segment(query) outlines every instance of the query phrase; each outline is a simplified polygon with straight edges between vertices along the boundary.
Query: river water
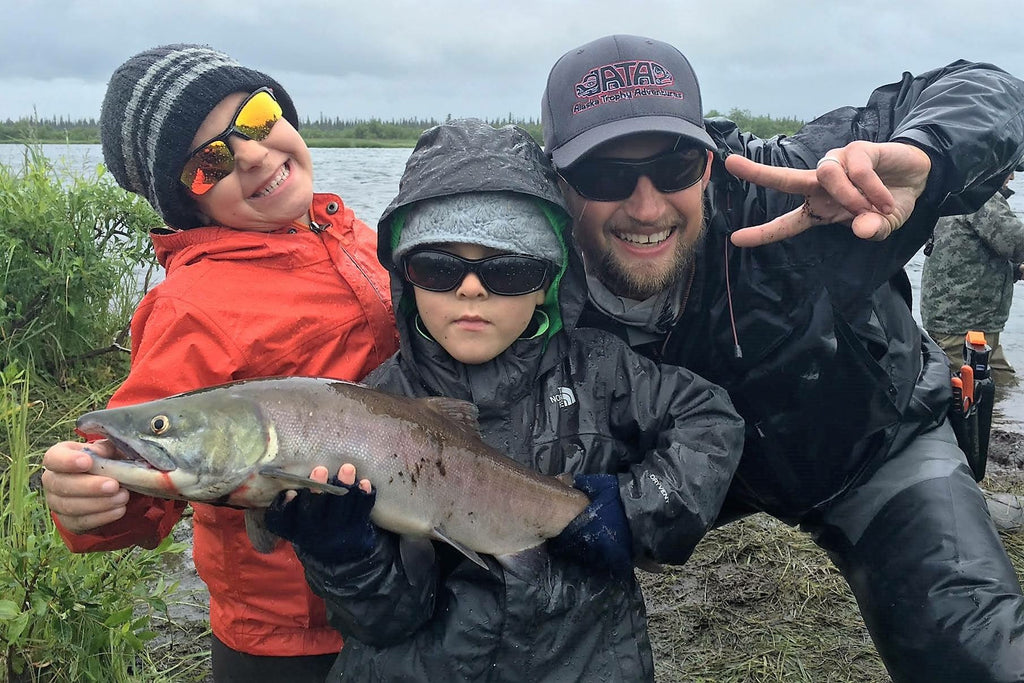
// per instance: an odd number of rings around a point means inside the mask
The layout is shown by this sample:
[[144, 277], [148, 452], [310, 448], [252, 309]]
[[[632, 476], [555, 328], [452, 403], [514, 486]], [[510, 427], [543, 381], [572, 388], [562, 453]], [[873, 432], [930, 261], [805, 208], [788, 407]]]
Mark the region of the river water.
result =
[[[313, 148], [311, 152], [315, 170], [314, 183], [316, 191], [330, 191], [339, 194], [356, 215], [372, 227], [397, 192], [400, 177], [411, 149], [357, 148]], [[1024, 382], [1017, 381], [1014, 386], [998, 387], [994, 424], [1009, 431], [1024, 433]], [[61, 167], [73, 172], [92, 173], [102, 157], [99, 145], [42, 145], [43, 151]], [[1008, 358], [1024, 373], [1024, 302], [1024, 291], [1017, 295], [1001, 340]], [[25, 149], [21, 146], [0, 144], [0, 165], [19, 166]], [[1018, 174], [1009, 186], [1017, 193], [1010, 198], [1010, 204], [1018, 214], [1024, 216], [1024, 174]], [[914, 289], [916, 309], [924, 254], [918, 253], [906, 267]]]

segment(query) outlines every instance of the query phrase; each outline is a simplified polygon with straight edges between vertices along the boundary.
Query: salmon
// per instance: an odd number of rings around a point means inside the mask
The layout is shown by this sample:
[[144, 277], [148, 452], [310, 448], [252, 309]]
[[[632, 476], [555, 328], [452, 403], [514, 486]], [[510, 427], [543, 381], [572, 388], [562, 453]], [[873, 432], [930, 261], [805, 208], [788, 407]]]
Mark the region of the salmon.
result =
[[589, 503], [588, 497], [561, 478], [543, 475], [525, 467], [489, 446], [479, 437], [476, 407], [469, 402], [439, 397], [415, 399], [386, 393], [357, 383], [322, 378], [290, 377], [246, 380], [198, 390], [140, 404], [89, 412], [77, 419], [81, 433], [102, 435], [115, 445], [117, 458], [93, 457], [91, 473], [114, 478], [131, 491], [154, 496], [246, 508], [249, 536], [257, 550], [270, 551], [277, 540], [267, 541], [262, 512], [283, 490], [307, 488], [342, 496], [349, 490], [309, 479], [313, 466], [324, 465], [334, 474], [343, 463], [354, 464], [358, 478], [369, 479], [377, 495], [370, 519], [377, 526], [404, 536], [445, 542], [485, 568], [481, 554], [507, 558], [537, 547], [563, 530]]

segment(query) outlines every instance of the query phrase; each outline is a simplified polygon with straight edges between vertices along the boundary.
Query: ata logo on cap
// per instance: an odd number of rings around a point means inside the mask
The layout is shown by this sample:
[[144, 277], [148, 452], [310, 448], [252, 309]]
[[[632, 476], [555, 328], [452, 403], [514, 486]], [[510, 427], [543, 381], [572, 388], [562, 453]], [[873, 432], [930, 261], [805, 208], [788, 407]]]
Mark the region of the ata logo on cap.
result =
[[612, 63], [592, 69], [579, 81], [575, 84], [575, 94], [578, 101], [573, 105], [572, 112], [576, 114], [602, 104], [642, 97], [658, 96], [682, 99], [684, 94], [667, 88], [675, 84], [674, 76], [670, 71], [657, 62], [649, 60], [634, 60]]

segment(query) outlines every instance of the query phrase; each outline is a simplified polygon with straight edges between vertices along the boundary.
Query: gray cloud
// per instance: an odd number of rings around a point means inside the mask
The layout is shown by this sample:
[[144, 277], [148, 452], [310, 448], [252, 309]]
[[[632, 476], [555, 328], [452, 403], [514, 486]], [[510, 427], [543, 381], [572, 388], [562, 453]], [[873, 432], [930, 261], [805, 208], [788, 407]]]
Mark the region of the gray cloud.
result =
[[971, 3], [933, 0], [926, 5], [885, 1], [738, 0], [716, 4], [686, 0], [609, 1], [526, 0], [504, 4], [464, 0], [379, 0], [365, 3], [295, 0], [287, 3], [253, 0], [244, 4], [222, 0], [149, 4], [132, 0], [26, 1], [5, 8], [0, 38], [0, 119], [30, 115], [96, 117], [107, 78], [116, 66], [135, 52], [166, 42], [199, 42], [224, 50], [242, 62], [273, 74], [290, 90], [303, 116], [355, 118], [441, 117], [455, 115], [538, 117], [541, 91], [550, 65], [566, 50], [601, 35], [618, 32], [647, 35], [677, 44], [690, 58], [701, 80], [705, 107], [726, 111], [733, 107], [780, 116], [810, 118], [836, 106], [862, 103], [873, 87], [895, 80], [904, 69], [915, 73], [960, 58], [994, 62], [1012, 72], [1024, 75], [1024, 54], [1018, 37], [1024, 22], [1024, 3], [988, 0]]

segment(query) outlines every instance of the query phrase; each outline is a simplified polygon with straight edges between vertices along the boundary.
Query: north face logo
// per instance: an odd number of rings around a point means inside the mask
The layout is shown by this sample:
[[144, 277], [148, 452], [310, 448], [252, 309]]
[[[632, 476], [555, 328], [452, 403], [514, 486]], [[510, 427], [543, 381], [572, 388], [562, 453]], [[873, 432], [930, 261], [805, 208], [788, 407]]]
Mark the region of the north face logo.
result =
[[557, 391], [548, 398], [550, 402], [562, 408], [570, 407], [576, 403], [576, 398], [571, 388], [567, 387], [559, 387]]
[[576, 98], [589, 98], [623, 89], [639, 86], [667, 87], [674, 85], [674, 77], [668, 70], [657, 62], [645, 60], [632, 60], [605, 65], [591, 70], [575, 86]]

